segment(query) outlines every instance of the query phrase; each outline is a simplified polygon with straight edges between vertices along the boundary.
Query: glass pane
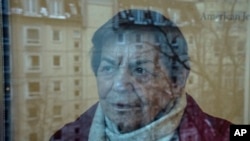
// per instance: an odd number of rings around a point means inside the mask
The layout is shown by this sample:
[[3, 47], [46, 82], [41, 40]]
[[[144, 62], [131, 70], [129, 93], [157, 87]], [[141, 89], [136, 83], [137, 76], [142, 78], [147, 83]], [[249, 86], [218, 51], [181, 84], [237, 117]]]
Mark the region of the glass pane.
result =
[[[184, 121], [198, 122], [194, 124], [185, 124], [181, 126], [180, 120], [170, 121], [177, 124], [173, 131], [177, 133], [178, 139], [182, 140], [189, 135], [191, 140], [202, 140], [203, 138], [195, 139], [200, 132], [196, 133], [187, 131], [182, 128], [187, 125], [195, 125], [199, 126], [204, 124], [219, 127], [214, 129], [223, 129], [219, 124], [213, 124], [212, 120], [217, 121], [214, 117], [229, 121], [236, 124], [250, 124], [250, 42], [248, 38], [250, 34], [250, 2], [246, 0], [220, 0], [216, 1], [204, 0], [179, 0], [175, 1], [163, 0], [77, 0], [72, 1], [68, 0], [29, 0], [13, 1], [3, 0], [2, 11], [3, 58], [1, 78], [4, 84], [0, 88], [4, 93], [2, 99], [6, 100], [0, 106], [0, 110], [5, 112], [4, 119], [0, 118], [0, 125], [6, 126], [4, 130], [0, 127], [0, 132], [6, 133], [4, 140], [16, 140], [20, 141], [33, 140], [48, 140], [52, 137], [56, 140], [85, 140], [80, 137], [89, 137], [91, 134], [86, 135], [95, 124], [90, 122], [95, 117], [96, 102], [102, 109], [103, 125], [108, 131], [121, 134], [129, 132], [134, 133], [148, 125], [155, 127], [154, 123], [172, 113]], [[176, 115], [177, 110], [171, 110], [182, 100], [180, 114]], [[195, 117], [193, 121], [185, 119], [187, 112]], [[68, 128], [64, 125], [74, 122]], [[70, 138], [66, 138], [66, 133], [70, 133]], [[151, 128], [155, 130], [152, 134], [161, 132]], [[196, 115], [204, 115], [205, 119]], [[86, 117], [86, 111], [91, 108]], [[179, 135], [185, 131], [185, 135]]]

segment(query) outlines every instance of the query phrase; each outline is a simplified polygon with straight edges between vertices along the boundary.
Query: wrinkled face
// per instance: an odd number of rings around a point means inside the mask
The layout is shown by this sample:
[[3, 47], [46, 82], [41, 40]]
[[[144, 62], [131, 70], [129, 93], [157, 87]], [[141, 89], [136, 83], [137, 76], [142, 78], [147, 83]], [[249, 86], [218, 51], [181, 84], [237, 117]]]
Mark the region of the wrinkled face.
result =
[[97, 73], [97, 81], [100, 103], [105, 114], [110, 120], [116, 124], [121, 132], [129, 132], [144, 126], [154, 120], [159, 113], [168, 106], [168, 104], [172, 98], [170, 87], [170, 81], [167, 70], [162, 63], [162, 55], [153, 44], [151, 44], [147, 37], [151, 37], [149, 32], [143, 32], [143, 37], [145, 34], [145, 41], [142, 40], [141, 43], [137, 43], [133, 38], [136, 38], [135, 32], [126, 33], [125, 39], [127, 40], [122, 44], [118, 43], [115, 39], [111, 37], [105, 42], [101, 56], [101, 61]]

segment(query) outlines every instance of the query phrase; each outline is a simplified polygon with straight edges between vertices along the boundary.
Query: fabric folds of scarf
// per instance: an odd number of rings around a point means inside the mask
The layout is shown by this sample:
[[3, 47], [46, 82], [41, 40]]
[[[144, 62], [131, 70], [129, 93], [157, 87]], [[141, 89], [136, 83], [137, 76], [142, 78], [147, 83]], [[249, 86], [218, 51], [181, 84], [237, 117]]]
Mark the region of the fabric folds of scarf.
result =
[[114, 126], [112, 122], [106, 118], [105, 117], [102, 111], [100, 104], [98, 106], [91, 127], [89, 136], [89, 140], [92, 141], [131, 141], [129, 140], [138, 141], [142, 141], [140, 140], [147, 141], [169, 141], [176, 137], [177, 133], [177, 129], [179, 125], [183, 115], [185, 107], [186, 107], [186, 96], [184, 93], [182, 96], [177, 99], [176, 103], [170, 112], [165, 115], [157, 120], [137, 130], [127, 133], [121, 134], [116, 132], [112, 129]]

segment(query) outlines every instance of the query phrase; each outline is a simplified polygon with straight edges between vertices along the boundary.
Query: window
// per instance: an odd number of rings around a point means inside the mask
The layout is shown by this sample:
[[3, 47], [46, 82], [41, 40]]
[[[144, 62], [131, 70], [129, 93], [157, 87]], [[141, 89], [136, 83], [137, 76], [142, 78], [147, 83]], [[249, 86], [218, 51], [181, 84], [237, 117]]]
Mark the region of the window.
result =
[[28, 110], [28, 117], [31, 118], [37, 118], [38, 116], [38, 110], [40, 110], [36, 107], [29, 107]]
[[236, 45], [237, 49], [236, 52], [239, 53], [243, 53], [245, 49], [245, 43], [246, 45], [245, 41], [238, 41], [238, 43]]
[[40, 70], [40, 56], [35, 54], [33, 55], [28, 55], [27, 58], [26, 64], [27, 62], [26, 66], [27, 64], [27, 69], [31, 71], [36, 71]]
[[76, 6], [74, 3], [69, 3], [70, 14], [71, 13], [73, 15], [77, 15], [78, 13]]
[[74, 72], [77, 73], [81, 72], [80, 71], [80, 67], [79, 66], [75, 66], [74, 68]]
[[80, 85], [80, 81], [81, 80], [78, 79], [74, 80], [74, 84], [75, 86], [79, 86]]
[[61, 65], [61, 57], [57, 55], [55, 56], [53, 56], [53, 66], [56, 67], [60, 67]]
[[77, 39], [81, 37], [81, 32], [78, 30], [74, 30], [73, 33], [73, 37]]
[[124, 40], [125, 37], [123, 33], [119, 33], [117, 37], [118, 39], [117, 38], [118, 43], [125, 43], [125, 38]]
[[62, 37], [61, 32], [60, 30], [53, 30], [52, 35], [52, 40], [55, 41], [61, 41], [62, 39], [61, 35]]
[[156, 34], [154, 36], [154, 40], [156, 41], [153, 41], [157, 44], [161, 43], [160, 42], [160, 35]]
[[141, 34], [136, 34], [136, 42], [139, 43], [141, 42]]
[[135, 46], [137, 49], [140, 49], [144, 46], [142, 44], [138, 44]]
[[234, 87], [234, 81], [235, 81], [233, 77], [231, 76], [232, 77], [227, 76], [223, 78], [222, 81], [223, 86], [227, 89], [234, 88], [233, 85]]
[[136, 17], [135, 22], [140, 24], [143, 23], [144, 18], [144, 14], [143, 11], [138, 11], [137, 10], [136, 15], [135, 19]]
[[60, 116], [61, 116], [62, 112], [61, 114], [62, 110], [62, 106], [58, 105], [55, 105], [53, 108], [53, 115], [57, 117]]
[[74, 57], [74, 61], [77, 62], [79, 62], [80, 58], [80, 56], [79, 55], [75, 55]]
[[53, 91], [56, 92], [61, 91], [61, 81], [54, 81], [53, 84]]
[[170, 16], [170, 17], [174, 23], [180, 23], [181, 21], [181, 13], [179, 12], [182, 12], [178, 9], [174, 9], [168, 8], [168, 13]]
[[64, 0], [50, 0], [49, 2], [49, 6], [50, 16], [53, 17], [60, 18], [64, 17]]
[[79, 107], [79, 104], [75, 104], [75, 109], [79, 109], [80, 105]]
[[165, 23], [163, 21], [163, 17], [159, 14], [155, 14], [155, 24], [159, 24], [158, 25]]
[[29, 136], [29, 141], [38, 141], [38, 134], [36, 133], [30, 133]]
[[214, 48], [215, 57], [216, 55], [218, 57], [220, 55], [221, 51], [221, 46], [217, 45], [214, 45], [213, 49]]
[[28, 27], [30, 28], [25, 28], [25, 33], [26, 43], [25, 41], [26, 45], [39, 45], [41, 43], [40, 38], [40, 29], [38, 28], [33, 27], [35, 28]]
[[29, 96], [36, 96], [40, 94], [41, 86], [40, 87], [40, 82], [36, 81], [38, 82], [28, 82], [28, 90]]
[[80, 95], [80, 91], [79, 90], [75, 90], [74, 94], [75, 96], [79, 96]]
[[194, 43], [194, 39], [192, 35], [191, 34], [188, 38], [189, 44], [193, 44]]
[[191, 74], [188, 79], [188, 84], [190, 84], [190, 85], [194, 83], [194, 78]]
[[32, 15], [39, 13], [38, 12], [38, 0], [24, 0], [24, 6], [25, 14]]
[[80, 45], [79, 41], [74, 41], [74, 46], [75, 48], [79, 48], [80, 46]]

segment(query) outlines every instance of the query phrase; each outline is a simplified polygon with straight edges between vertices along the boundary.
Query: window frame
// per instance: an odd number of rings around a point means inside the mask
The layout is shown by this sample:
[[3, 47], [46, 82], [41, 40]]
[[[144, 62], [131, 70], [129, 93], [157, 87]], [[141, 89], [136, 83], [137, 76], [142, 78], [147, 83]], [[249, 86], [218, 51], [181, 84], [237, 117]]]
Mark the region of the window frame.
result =
[[[27, 95], [27, 97], [30, 98], [37, 98], [41, 96], [42, 84], [39, 80], [31, 80], [27, 82], [26, 88], [27, 90], [26, 89]], [[38, 83], [39, 89], [38, 91], [34, 92], [30, 91], [30, 85], [29, 87], [30, 83]]]
[[[62, 86], [62, 81], [58, 80], [54, 80], [52, 83], [52, 91], [58, 93], [56, 92], [61, 92], [63, 87]], [[59, 89], [58, 90], [58, 88], [59, 88]]]
[[[24, 29], [24, 45], [27, 46], [41, 46], [41, 36], [42, 38], [41, 33], [41, 27], [35, 26], [25, 26]], [[37, 32], [38, 36], [37, 34], [38, 38], [36, 39], [31, 39], [27, 36], [29, 36], [28, 30], [37, 30], [38, 34]]]
[[51, 0], [47, 3], [49, 3], [49, 17], [54, 18], [65, 18], [64, 13], [65, 9], [64, 8], [64, 0]]
[[[63, 38], [63, 31], [59, 29], [54, 29], [50, 32], [52, 32], [51, 35], [51, 40], [54, 42], [62, 42]], [[56, 32], [58, 35], [58, 39], [55, 39], [54, 36]]]
[[[24, 65], [25, 67], [25, 71], [28, 72], [40, 72], [42, 67], [41, 55], [37, 53], [28, 53], [26, 54], [25, 55], [25, 63], [24, 61], [25, 65]], [[33, 65], [34, 62], [33, 61], [32, 57], [38, 57], [38, 62], [37, 62], [38, 64], [37, 65]]]
[[39, 9], [38, 0], [23, 0], [23, 4], [24, 14], [27, 15], [33, 16], [40, 15], [38, 13]]
[[[53, 55], [52, 58], [52, 64], [53, 68], [61, 68], [62, 66], [62, 56], [60, 55]], [[59, 60], [54, 60], [57, 59]], [[55, 61], [56, 61], [56, 62], [55, 63]], [[58, 61], [60, 62], [57, 62]], [[57, 65], [57, 63], [58, 63], [58, 64]]]

